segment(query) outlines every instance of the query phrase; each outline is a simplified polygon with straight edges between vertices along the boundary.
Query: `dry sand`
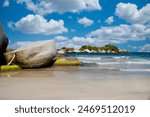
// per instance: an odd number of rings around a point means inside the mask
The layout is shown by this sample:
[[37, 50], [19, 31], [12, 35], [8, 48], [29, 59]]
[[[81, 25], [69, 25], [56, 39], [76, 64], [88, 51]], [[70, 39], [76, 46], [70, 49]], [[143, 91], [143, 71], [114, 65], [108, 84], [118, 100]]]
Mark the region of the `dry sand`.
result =
[[97, 71], [85, 70], [73, 70], [65, 69], [67, 70], [51, 69], [40, 69], [38, 70], [25, 70], [17, 72], [13, 72], [1, 73], [0, 76], [0, 99], [49, 99], [47, 100], [56, 99], [124, 99], [122, 100], [131, 99], [150, 99], [150, 79], [148, 75], [130, 74], [125, 73], [123, 74], [118, 73], [118, 71], [111, 71], [113, 72], [104, 71], [101, 73]]

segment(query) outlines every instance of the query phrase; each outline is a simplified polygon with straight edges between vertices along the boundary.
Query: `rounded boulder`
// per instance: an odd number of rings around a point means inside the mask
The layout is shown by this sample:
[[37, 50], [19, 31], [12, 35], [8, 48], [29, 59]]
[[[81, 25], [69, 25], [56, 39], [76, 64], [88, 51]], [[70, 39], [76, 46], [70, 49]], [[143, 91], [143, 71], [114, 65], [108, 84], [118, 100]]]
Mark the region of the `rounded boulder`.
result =
[[56, 50], [56, 46], [55, 41], [51, 40], [46, 40], [48, 41], [41, 41], [33, 42], [27, 45], [23, 46], [19, 48], [14, 51], [7, 53], [5, 53], [5, 58], [6, 56], [7, 63], [10, 63], [10, 61], [14, 62], [18, 65], [23, 68], [36, 68], [48, 66], [55, 57], [57, 52]]
[[60, 57], [59, 59], [58, 57], [54, 63], [54, 65], [63, 66], [76, 66], [80, 65], [80, 60], [74, 57]]

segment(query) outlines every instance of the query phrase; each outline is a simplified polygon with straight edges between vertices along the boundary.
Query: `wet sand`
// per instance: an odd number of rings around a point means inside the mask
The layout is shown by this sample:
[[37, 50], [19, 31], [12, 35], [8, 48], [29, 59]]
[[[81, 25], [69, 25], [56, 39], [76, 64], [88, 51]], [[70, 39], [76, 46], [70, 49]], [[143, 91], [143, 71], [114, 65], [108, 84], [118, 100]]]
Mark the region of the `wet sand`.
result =
[[[47, 100], [56, 99], [63, 99], [61, 100], [68, 99], [103, 99], [110, 99], [114, 100], [115, 99], [124, 100], [128, 99], [133, 100], [142, 99], [146, 100], [150, 99], [150, 79], [148, 74], [141, 74], [131, 73], [133, 74], [125, 73], [121, 73], [118, 71], [104, 71], [88, 70], [68, 69], [60, 68], [56, 68], [54, 69], [49, 69], [27, 70], [23, 70], [16, 72], [9, 72], [1, 73], [0, 76], [0, 99], [2, 100], [4, 99], [8, 100], [12, 99], [14, 100], [19, 99], [49, 99]], [[64, 70], [59, 70], [62, 69]]]

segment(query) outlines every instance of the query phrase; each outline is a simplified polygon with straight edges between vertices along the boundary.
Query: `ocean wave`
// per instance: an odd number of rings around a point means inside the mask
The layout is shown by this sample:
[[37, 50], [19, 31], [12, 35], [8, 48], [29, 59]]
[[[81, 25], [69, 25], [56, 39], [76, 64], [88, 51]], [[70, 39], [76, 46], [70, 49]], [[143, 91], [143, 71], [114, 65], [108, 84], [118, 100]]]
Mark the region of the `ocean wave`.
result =
[[135, 72], [150, 72], [150, 69], [120, 69], [120, 71]]
[[140, 65], [137, 65], [137, 62], [136, 65], [134, 65], [135, 63], [135, 61], [133, 65], [135, 66], [131, 66], [131, 64], [127, 66], [124, 65], [127, 63], [122, 63], [122, 64], [119, 62], [111, 62], [105, 63], [107, 62], [103, 63], [97, 62], [98, 63], [88, 62], [84, 62], [86, 63], [82, 63], [81, 66], [86, 67], [91, 67], [92, 69], [95, 68], [93, 69], [106, 70], [110, 70], [115, 71], [113, 70], [118, 71], [133, 72], [150, 72], [150, 68], [146, 67], [143, 67], [146, 65], [142, 66], [140, 62]]
[[99, 60], [109, 60], [118, 59], [116, 60], [121, 59], [119, 60], [124, 59], [129, 59], [131, 57], [122, 56], [120, 57], [76, 57], [79, 59], [84, 61], [85, 60], [93, 61], [92, 60], [94, 61]]
[[119, 62], [98, 62], [95, 64], [102, 65], [107, 65], [112, 64], [110, 65], [118, 64], [122, 64]]
[[100, 60], [104, 59], [107, 60], [107, 59], [109, 60], [118, 59], [116, 60], [121, 59], [129, 59], [131, 57], [123, 56], [118, 57], [114, 57], [108, 56], [110, 57], [77, 57], [78, 59], [83, 60]]
[[92, 58], [94, 57], [77, 57], [78, 59], [83, 60], [101, 60], [103, 58], [98, 57]]
[[124, 62], [127, 64], [150, 64], [150, 61], [126, 61], [128, 62]]
[[88, 63], [94, 63], [100, 65], [110, 65], [119, 64], [117, 65], [122, 64], [136, 64], [139, 65], [137, 64], [142, 65], [150, 65], [150, 61], [116, 61], [112, 62], [108, 61], [107, 62], [99, 61], [93, 61], [87, 60], [85, 61], [81, 60], [83, 64], [84, 62], [85, 64]]
[[136, 64], [139, 65], [137, 64], [143, 65], [141, 64], [146, 65], [150, 65], [150, 62], [137, 62], [129, 61], [127, 62], [97, 62], [97, 64], [102, 65], [107, 65], [111, 64], [109, 65], [120, 64]]
[[111, 58], [118, 59], [129, 59], [131, 57], [125, 56], [116, 56], [118, 57], [113, 57]]

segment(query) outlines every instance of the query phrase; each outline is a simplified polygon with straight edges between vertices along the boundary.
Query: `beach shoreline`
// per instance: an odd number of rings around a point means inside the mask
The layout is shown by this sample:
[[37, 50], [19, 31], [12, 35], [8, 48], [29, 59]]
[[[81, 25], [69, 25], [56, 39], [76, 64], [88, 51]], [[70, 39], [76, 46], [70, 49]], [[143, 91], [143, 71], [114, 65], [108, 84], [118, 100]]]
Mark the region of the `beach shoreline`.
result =
[[27, 100], [36, 100], [78, 100], [82, 99], [105, 100], [117, 100], [115, 99], [122, 100], [146, 100], [150, 99], [150, 83], [149, 74], [131, 73], [126, 72], [122, 73], [119, 71], [101, 71], [89, 69], [85, 69], [79, 70], [79, 68], [77, 67], [53, 67], [55, 68], [38, 69], [28, 70], [24, 70], [13, 72], [5, 72], [0, 74], [0, 99], [3, 100]]

